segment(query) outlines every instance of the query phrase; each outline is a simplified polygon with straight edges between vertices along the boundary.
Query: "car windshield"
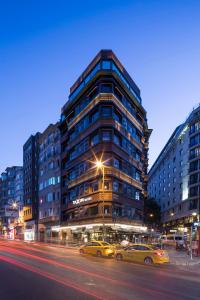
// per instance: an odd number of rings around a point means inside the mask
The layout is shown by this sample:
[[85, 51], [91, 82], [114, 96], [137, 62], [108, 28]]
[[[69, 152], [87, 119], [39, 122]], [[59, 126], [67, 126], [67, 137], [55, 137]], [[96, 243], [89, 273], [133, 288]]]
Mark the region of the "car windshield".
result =
[[154, 251], [155, 250], [162, 248], [158, 245], [151, 245], [151, 247]]
[[104, 246], [106, 246], [110, 245], [110, 244], [106, 242], [104, 242], [100, 243]]

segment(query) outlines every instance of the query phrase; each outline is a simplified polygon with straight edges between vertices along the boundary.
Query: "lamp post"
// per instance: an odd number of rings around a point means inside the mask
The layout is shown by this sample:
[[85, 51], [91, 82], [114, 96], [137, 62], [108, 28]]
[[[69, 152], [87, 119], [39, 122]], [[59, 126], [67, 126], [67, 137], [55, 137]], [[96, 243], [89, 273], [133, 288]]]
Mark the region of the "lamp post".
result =
[[150, 213], [149, 216], [151, 218], [150, 225], [151, 229], [150, 227], [150, 237], [152, 243], [153, 231], [154, 231], [153, 226], [153, 222], [154, 214], [152, 213]]
[[103, 204], [102, 215], [103, 225], [102, 238], [104, 242], [105, 236], [105, 229], [104, 214], [104, 185], [105, 169], [104, 171], [105, 167], [104, 163], [100, 160], [96, 160], [95, 165], [98, 172], [100, 170], [102, 173], [102, 196]]
[[[18, 210], [18, 206], [17, 202], [14, 201], [11, 205], [12, 209], [16, 211], [17, 211], [17, 219], [18, 217], [19, 211]], [[15, 234], [16, 229], [15, 225], [16, 225], [15, 221], [16, 223], [16, 219], [14, 216], [13, 225], [13, 239], [15, 239], [15, 236], [16, 232]]]
[[192, 241], [193, 227], [194, 217], [198, 216], [197, 217], [199, 221], [199, 217], [198, 213], [194, 212], [192, 213], [193, 219], [191, 224], [190, 233], [190, 257], [192, 261], [193, 257], [192, 246]]

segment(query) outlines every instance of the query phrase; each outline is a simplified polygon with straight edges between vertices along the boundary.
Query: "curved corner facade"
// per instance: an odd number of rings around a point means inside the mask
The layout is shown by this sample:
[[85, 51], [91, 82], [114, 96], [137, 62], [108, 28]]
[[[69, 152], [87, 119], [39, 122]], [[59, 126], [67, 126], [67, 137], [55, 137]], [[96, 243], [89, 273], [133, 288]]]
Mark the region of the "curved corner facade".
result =
[[[107, 238], [116, 239], [116, 235], [122, 237], [124, 233], [132, 235], [146, 229], [142, 226], [143, 214], [143, 200], [146, 195], [148, 152], [148, 140], [150, 132], [147, 125], [146, 113], [141, 104], [140, 91], [112, 51], [102, 49], [72, 87], [69, 100], [62, 109], [60, 126], [61, 134], [61, 191], [62, 197], [61, 220], [61, 233], [66, 240], [75, 239], [101, 238], [103, 229]], [[103, 171], [96, 168], [95, 163], [98, 159], [104, 163]]]

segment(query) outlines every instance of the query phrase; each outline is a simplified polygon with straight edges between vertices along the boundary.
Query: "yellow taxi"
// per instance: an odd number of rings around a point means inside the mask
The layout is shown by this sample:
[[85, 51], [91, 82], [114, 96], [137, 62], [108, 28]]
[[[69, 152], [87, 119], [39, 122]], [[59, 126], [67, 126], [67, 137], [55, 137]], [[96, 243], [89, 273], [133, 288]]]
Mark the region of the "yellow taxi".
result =
[[81, 246], [79, 250], [80, 254], [91, 254], [99, 256], [99, 257], [104, 256], [113, 256], [115, 252], [115, 250], [113, 246], [106, 242], [102, 241], [92, 241], [85, 244], [86, 245]]
[[117, 250], [115, 254], [115, 258], [118, 260], [123, 260], [142, 263], [149, 265], [154, 264], [158, 264], [169, 263], [169, 257], [167, 251], [160, 249], [156, 246], [144, 244], [134, 244], [132, 245], [127, 247], [120, 250]]

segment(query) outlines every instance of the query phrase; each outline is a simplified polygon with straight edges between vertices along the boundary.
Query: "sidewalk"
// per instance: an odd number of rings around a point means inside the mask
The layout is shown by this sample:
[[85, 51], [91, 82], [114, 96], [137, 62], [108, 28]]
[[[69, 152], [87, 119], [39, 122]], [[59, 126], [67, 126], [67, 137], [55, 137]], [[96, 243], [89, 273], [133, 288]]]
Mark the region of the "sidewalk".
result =
[[47, 242], [31, 241], [20, 240], [16, 239], [14, 240], [2, 238], [0, 236], [0, 242], [1, 240], [4, 241], [8, 241], [12, 242], [12, 241], [23, 244], [37, 246], [41, 246], [57, 248], [71, 249], [78, 250], [80, 246], [77, 244], [67, 244], [63, 245], [63, 244]]
[[200, 257], [194, 257], [194, 255], [192, 260], [190, 256], [190, 255], [183, 251], [178, 251], [174, 249], [167, 249], [168, 255], [169, 253], [170, 263], [171, 265], [175, 265], [182, 269], [185, 269], [193, 271], [193, 270], [198, 271], [200, 272]]
[[71, 249], [78, 250], [79, 248], [79, 246], [74, 244], [75, 245], [70, 244], [62, 245], [63, 244], [52, 243], [33, 241], [22, 241], [23, 243], [33, 245], [43, 246], [57, 248]]

